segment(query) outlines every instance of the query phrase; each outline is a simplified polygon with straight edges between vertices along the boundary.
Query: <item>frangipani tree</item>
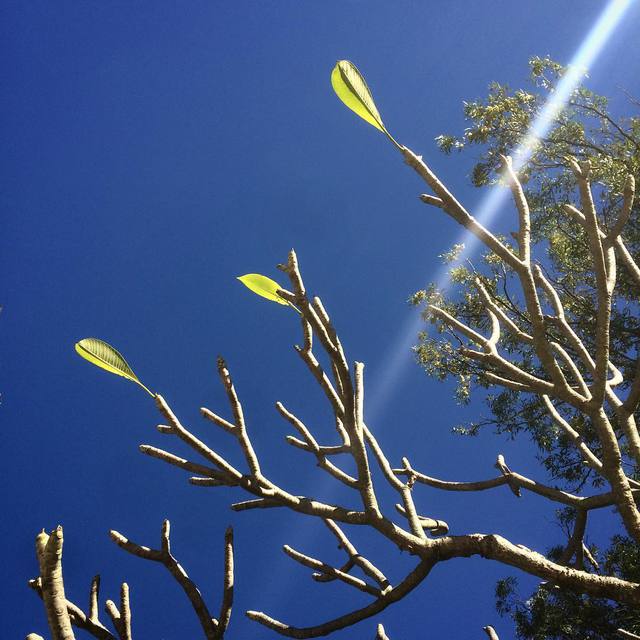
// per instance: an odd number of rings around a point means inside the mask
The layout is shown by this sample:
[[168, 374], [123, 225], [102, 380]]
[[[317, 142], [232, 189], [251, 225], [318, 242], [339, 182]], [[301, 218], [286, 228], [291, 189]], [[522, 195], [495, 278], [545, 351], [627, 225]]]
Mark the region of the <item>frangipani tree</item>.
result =
[[[498, 475], [477, 481], [442, 480], [426, 474], [408, 454], [398, 464], [389, 460], [364, 416], [364, 364], [351, 360], [320, 297], [309, 295], [294, 250], [279, 268], [289, 280], [286, 288], [258, 273], [239, 277], [248, 288], [274, 302], [291, 306], [299, 313], [301, 336], [296, 351], [329, 405], [335, 429], [333, 442], [321, 442], [306, 423], [308, 416], [295, 414], [279, 401], [275, 407], [294, 433], [285, 438], [290, 445], [314, 458], [320, 470], [352, 493], [355, 505], [326, 502], [309, 495], [296, 495], [271, 477], [252, 444], [252, 427], [245, 419], [241, 400], [225, 361], [218, 357], [217, 370], [228, 401], [227, 416], [203, 407], [202, 416], [233, 438], [242, 457], [242, 465], [235, 464], [185, 426], [163, 397], [145, 388], [116, 349], [94, 338], [78, 342], [78, 352], [96, 365], [138, 383], [153, 396], [163, 420], [158, 433], [186, 444], [194, 458], [182, 458], [167, 448], [141, 444], [143, 454], [188, 472], [190, 484], [202, 487], [231, 487], [245, 498], [230, 505], [236, 512], [280, 507], [315, 518], [333, 534], [346, 559], [338, 567], [286, 545], [283, 550], [292, 560], [313, 570], [312, 577], [321, 583], [340, 582], [364, 593], [366, 604], [332, 619], [311, 620], [308, 626], [297, 627], [257, 610], [246, 611], [247, 617], [285, 637], [306, 638], [322, 636], [372, 618], [422, 585], [434, 567], [455, 558], [478, 556], [520, 569], [554, 588], [605, 598], [634, 607], [640, 605], [640, 585], [588, 566], [589, 553], [583, 542], [590, 511], [616, 507], [622, 529], [636, 542], [640, 542], [640, 512], [635, 501], [640, 485], [624, 468], [626, 457], [640, 462], [640, 441], [635, 416], [640, 398], [640, 363], [627, 386], [610, 350], [611, 306], [616, 286], [618, 262], [640, 292], [640, 270], [622, 237], [634, 200], [634, 179], [627, 179], [623, 203], [615, 223], [603, 226], [593, 201], [588, 160], [565, 159], [578, 187], [576, 203], [567, 203], [567, 212], [579, 223], [586, 239], [597, 293], [594, 320], [596, 338], [591, 350], [569, 321], [560, 294], [533, 257], [530, 210], [521, 181], [508, 156], [502, 157], [503, 175], [512, 190], [518, 228], [514, 246], [491, 232], [470, 214], [419, 155], [397, 142], [386, 128], [364, 80], [352, 62], [339, 61], [332, 74], [332, 85], [343, 102], [370, 124], [385, 134], [431, 191], [420, 198], [446, 214], [480, 240], [520, 286], [520, 296], [509, 308], [487, 278], [478, 273], [473, 282], [479, 301], [477, 327], [454, 316], [444, 308], [431, 303], [428, 311], [455, 341], [457, 356], [477, 366], [487, 384], [538, 397], [581, 457], [606, 486], [590, 494], [567, 492], [510, 470], [502, 454], [497, 456]], [[575, 511], [574, 527], [559, 558], [551, 558], [502, 536], [499, 532], [449, 535], [449, 526], [434, 513], [420, 513], [413, 499], [423, 484], [443, 491], [476, 492], [508, 485], [517, 498], [525, 490]], [[40, 533], [37, 545], [41, 575], [32, 583], [44, 601], [53, 638], [72, 638], [74, 625], [97, 638], [132, 638], [128, 588], [123, 584], [120, 607], [109, 601], [107, 607], [115, 632], [111, 632], [97, 619], [98, 582], [93, 583], [88, 613], [65, 599], [61, 565], [62, 531], [60, 527], [49, 536]], [[220, 617], [213, 619], [202, 596], [170, 552], [168, 522], [164, 523], [159, 550], [140, 546], [114, 530], [110, 535], [118, 545], [137, 556], [163, 564], [184, 590], [201, 624], [204, 638], [223, 638], [229, 621], [233, 589], [233, 560], [231, 532], [226, 537], [224, 584]], [[363, 557], [351, 538], [363, 527], [413, 557], [413, 567], [399, 581], [391, 581], [384, 566], [390, 560]], [[598, 449], [590, 448], [564, 414], [566, 406], [592, 426], [597, 435]], [[503, 347], [506, 337], [527, 346], [529, 359], [514, 361]], [[386, 505], [380, 483], [397, 494], [397, 502]], [[492, 640], [498, 638], [493, 626], [483, 629]], [[388, 637], [380, 625], [377, 638]], [[621, 632], [633, 638], [634, 629]]]

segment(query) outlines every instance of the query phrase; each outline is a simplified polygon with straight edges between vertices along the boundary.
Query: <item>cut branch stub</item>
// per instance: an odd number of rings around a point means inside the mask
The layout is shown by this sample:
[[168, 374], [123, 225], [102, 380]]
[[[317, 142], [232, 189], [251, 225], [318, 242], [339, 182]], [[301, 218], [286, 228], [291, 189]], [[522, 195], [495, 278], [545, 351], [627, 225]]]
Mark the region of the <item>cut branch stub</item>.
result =
[[74, 634], [72, 628], [65, 595], [62, 568], [63, 526], [59, 526], [48, 535], [44, 530], [36, 537], [36, 552], [39, 564], [42, 595], [53, 640], [74, 640]]
[[511, 471], [506, 463], [503, 455], [499, 454], [496, 461], [495, 466], [505, 477], [507, 477], [509, 487], [516, 497], [521, 497], [521, 491], [519, 486], [517, 482], [514, 478]]

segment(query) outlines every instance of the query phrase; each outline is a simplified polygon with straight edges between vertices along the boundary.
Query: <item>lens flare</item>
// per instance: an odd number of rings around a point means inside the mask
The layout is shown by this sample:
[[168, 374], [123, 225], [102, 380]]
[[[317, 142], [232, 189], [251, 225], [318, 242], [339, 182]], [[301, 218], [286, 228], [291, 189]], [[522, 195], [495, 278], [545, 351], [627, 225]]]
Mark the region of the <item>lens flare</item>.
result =
[[[602, 13], [571, 61], [571, 68], [565, 75], [531, 127], [528, 134], [514, 154], [513, 166], [516, 171], [526, 163], [530, 156], [530, 150], [535, 141], [546, 134], [554, 119], [564, 106], [582, 76], [584, 69], [590, 66], [599, 54], [633, 0], [611, 0]], [[371, 424], [376, 423], [376, 431], [383, 427], [377, 423], [383, 411], [411, 361], [410, 351], [422, 324], [420, 316], [414, 313], [405, 323], [388, 352], [383, 373], [374, 378], [371, 384], [366, 384], [366, 419]], [[487, 194], [474, 215], [485, 227], [496, 216], [509, 194], [509, 190], [495, 185]], [[293, 526], [288, 525], [287, 535], [304, 538], [308, 544], [319, 534], [320, 528], [309, 519], [297, 518]], [[262, 605], [266, 611], [275, 600], [282, 606], [283, 599], [291, 596], [290, 581], [281, 573], [278, 589], [273, 589], [270, 597], [262, 593]], [[445, 289], [449, 287], [449, 269], [445, 266], [437, 272], [434, 278], [428, 278], [437, 283], [438, 288]], [[465, 254], [470, 254], [478, 244], [476, 237], [464, 232], [456, 243], [466, 243]], [[329, 476], [319, 480], [315, 490], [320, 497], [331, 491], [332, 484]]]
[[[632, 5], [633, 0], [611, 0], [601, 14], [570, 62], [567, 71], [553, 91], [522, 141], [513, 151], [513, 169], [518, 172], [530, 159], [537, 142], [547, 134], [555, 119], [566, 105], [572, 93], [579, 83], [585, 72], [595, 61], [628, 8]], [[378, 418], [397, 385], [405, 369], [411, 361], [410, 350], [423, 323], [419, 315], [413, 314], [403, 327], [390, 350], [383, 373], [376, 378], [370, 388], [367, 419], [372, 422]], [[500, 211], [510, 196], [510, 189], [498, 185], [491, 187], [473, 215], [486, 228]], [[438, 290], [445, 291], [450, 288], [449, 267], [445, 265], [427, 280], [434, 281]], [[478, 238], [465, 230], [455, 242], [466, 246], [462, 255], [470, 256], [479, 245]]]

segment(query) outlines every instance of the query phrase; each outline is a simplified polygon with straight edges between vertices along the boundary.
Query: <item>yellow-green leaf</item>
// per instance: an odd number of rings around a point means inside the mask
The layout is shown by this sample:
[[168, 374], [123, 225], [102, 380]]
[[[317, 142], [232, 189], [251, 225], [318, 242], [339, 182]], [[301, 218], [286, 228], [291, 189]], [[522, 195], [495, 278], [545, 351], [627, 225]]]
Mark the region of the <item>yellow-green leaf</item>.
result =
[[265, 276], [258, 274], [247, 274], [236, 278], [239, 280], [248, 288], [255, 293], [267, 299], [283, 305], [289, 305], [289, 302], [276, 293], [280, 289], [284, 289], [277, 282]]
[[364, 78], [354, 64], [346, 60], [339, 60], [331, 73], [331, 83], [336, 94], [345, 105], [366, 121], [387, 135], [393, 143], [399, 146], [386, 129]]
[[85, 338], [75, 344], [75, 351], [82, 357], [97, 366], [105, 370], [125, 378], [134, 382], [140, 386], [152, 396], [156, 397], [137, 377], [122, 355], [117, 350], [107, 343], [97, 338]]

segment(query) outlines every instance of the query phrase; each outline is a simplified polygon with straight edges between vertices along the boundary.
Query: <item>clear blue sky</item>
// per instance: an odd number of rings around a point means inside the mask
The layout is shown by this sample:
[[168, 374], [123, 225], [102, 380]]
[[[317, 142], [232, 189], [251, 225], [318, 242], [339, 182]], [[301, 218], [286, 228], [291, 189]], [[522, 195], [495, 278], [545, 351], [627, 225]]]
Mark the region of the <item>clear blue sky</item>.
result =
[[[295, 313], [252, 296], [234, 277], [253, 271], [280, 278], [274, 266], [295, 246], [309, 290], [323, 297], [351, 358], [366, 362], [366, 381], [381, 381], [412, 312], [404, 301], [438, 272], [437, 256], [459, 239], [459, 229], [416, 199], [423, 187], [384, 138], [345, 109], [333, 95], [328, 78], [336, 59], [351, 58], [365, 74], [386, 122], [398, 140], [422, 154], [471, 208], [482, 195], [469, 187], [470, 156], [442, 157], [433, 141], [436, 134], [463, 130], [462, 100], [483, 96], [490, 80], [524, 83], [529, 56], [546, 54], [568, 63], [605, 3], [593, 0], [514, 2], [252, 1], [220, 2], [4, 2], [1, 21], [3, 101], [1, 300], [3, 479], [1, 633], [6, 638], [46, 631], [44, 610], [25, 582], [37, 573], [33, 542], [40, 529], [65, 526], [64, 564], [68, 596], [85, 607], [91, 576], [103, 575], [103, 598], [117, 599], [119, 581], [130, 583], [136, 638], [198, 638], [195, 617], [163, 568], [127, 556], [106, 535], [112, 527], [147, 545], [157, 546], [162, 518], [173, 521], [173, 550], [217, 610], [220, 595], [223, 531], [232, 522], [236, 530], [237, 593], [229, 638], [270, 638], [276, 635], [246, 620], [244, 610], [257, 608], [298, 626], [312, 625], [368, 601], [339, 585], [319, 585], [279, 550], [284, 542], [334, 563], [342, 560], [323, 526], [279, 510], [233, 514], [227, 507], [241, 492], [189, 487], [184, 473], [142, 456], [136, 449], [142, 441], [185, 452], [153, 429], [159, 420], [153, 402], [134, 385], [95, 369], [74, 355], [73, 344], [80, 338], [97, 335], [118, 347], [148, 386], [164, 395], [187, 424], [221, 451], [238, 459], [226, 436], [198, 416], [203, 404], [224, 415], [228, 412], [215, 372], [215, 355], [227, 357], [265, 470], [293, 492], [340, 499], [312, 462], [282, 441], [289, 431], [272, 406], [279, 399], [327, 433], [327, 411], [291, 346], [299, 340]], [[399, 379], [369, 420], [394, 463], [407, 453], [424, 472], [455, 480], [491, 477], [496, 454], [502, 450], [513, 468], [542, 479], [531, 448], [486, 434], [472, 441], [454, 437], [449, 429], [484, 407], [459, 408], [446, 387], [425, 377], [408, 354]], [[495, 580], [513, 572], [473, 558], [440, 565], [418, 591], [383, 614], [335, 637], [370, 638], [381, 620], [394, 640], [423, 637], [480, 638], [482, 625], [494, 624], [504, 640], [511, 638], [510, 621], [499, 619], [492, 606]], [[517, 503], [506, 489], [477, 497], [444, 495], [418, 490], [418, 507], [449, 522], [453, 533], [497, 531], [539, 550], [559, 539], [552, 509], [529, 494]], [[625, 89], [640, 96], [638, 26], [640, 3], [636, 2], [591, 72], [590, 86], [603, 94]], [[353, 538], [396, 579], [408, 560], [375, 540]]]

